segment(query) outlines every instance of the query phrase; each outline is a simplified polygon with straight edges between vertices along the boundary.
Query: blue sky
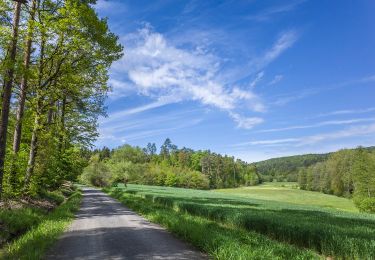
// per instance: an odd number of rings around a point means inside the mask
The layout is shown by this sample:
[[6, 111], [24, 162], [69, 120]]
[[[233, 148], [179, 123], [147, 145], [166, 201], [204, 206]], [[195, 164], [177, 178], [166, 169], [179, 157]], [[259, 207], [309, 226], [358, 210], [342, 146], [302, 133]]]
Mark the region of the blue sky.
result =
[[108, 117], [100, 119], [99, 137], [95, 146], [107, 146], [113, 148], [126, 143], [143, 147], [149, 142], [155, 142], [159, 147], [168, 136], [179, 147], [189, 147], [195, 149], [205, 149], [238, 157], [249, 162], [288, 155], [334, 151], [343, 148], [375, 145], [375, 14], [375, 1], [369, 0], [354, 1], [344, 0], [321, 1], [311, 0], [238, 0], [234, 1], [206, 0], [171, 0], [105, 1], [99, 0], [96, 9], [101, 17], [107, 17], [112, 31], [118, 35], [124, 47], [124, 58], [112, 65], [109, 83], [113, 90], [107, 99]]

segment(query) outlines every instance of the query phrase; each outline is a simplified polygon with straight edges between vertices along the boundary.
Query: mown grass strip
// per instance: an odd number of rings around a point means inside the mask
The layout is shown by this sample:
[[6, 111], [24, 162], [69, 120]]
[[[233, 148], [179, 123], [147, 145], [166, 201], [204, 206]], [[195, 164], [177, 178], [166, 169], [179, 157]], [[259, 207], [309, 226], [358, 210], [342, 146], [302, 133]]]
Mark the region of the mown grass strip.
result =
[[321, 258], [318, 255], [311, 251], [298, 248], [294, 246], [272, 240], [260, 234], [248, 231], [238, 228], [220, 224], [203, 217], [195, 216], [174, 211], [172, 208], [161, 205], [141, 197], [113, 189], [107, 189], [106, 191], [113, 197], [119, 200], [127, 206], [138, 212], [151, 221], [162, 225], [185, 241], [187, 241], [216, 259], [317, 259]]
[[9, 244], [0, 255], [0, 259], [42, 259], [45, 253], [48, 249], [64, 231], [74, 217], [74, 213], [78, 210], [81, 200], [81, 193], [78, 191], [71, 195], [65, 203], [58, 207], [41, 221], [40, 224], [31, 229], [23, 235]]

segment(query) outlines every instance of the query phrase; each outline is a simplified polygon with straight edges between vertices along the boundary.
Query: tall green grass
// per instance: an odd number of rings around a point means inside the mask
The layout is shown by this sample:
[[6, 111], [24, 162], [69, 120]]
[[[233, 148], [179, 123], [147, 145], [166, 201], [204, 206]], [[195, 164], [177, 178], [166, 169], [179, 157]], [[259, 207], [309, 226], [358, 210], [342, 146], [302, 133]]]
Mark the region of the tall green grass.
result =
[[74, 213], [79, 207], [81, 199], [81, 193], [78, 191], [71, 195], [65, 203], [58, 207], [51, 213], [43, 217], [38, 225], [32, 228], [27, 232], [6, 246], [0, 254], [0, 259], [42, 259], [46, 251], [56, 240], [60, 234], [64, 231], [70, 222], [74, 217]]
[[219, 223], [202, 217], [194, 216], [184, 213], [178, 213], [169, 206], [166, 207], [161, 204], [152, 202], [151, 200], [117, 189], [106, 190], [113, 197], [118, 199], [132, 209], [140, 213], [151, 221], [159, 223], [178, 236], [194, 245], [216, 259], [230, 260], [231, 259], [320, 259], [318, 255], [308, 250], [304, 250], [288, 244], [275, 241], [255, 232], [251, 232], [232, 226]]
[[129, 189], [112, 189], [112, 193], [118, 197], [124, 195], [131, 198], [141, 198], [160, 207], [172, 210], [176, 213], [182, 213], [212, 221], [218, 224], [265, 235], [271, 239], [294, 245], [301, 248], [308, 248], [320, 254], [340, 259], [375, 259], [375, 217], [371, 215], [333, 210], [310, 206], [300, 206], [293, 204], [270, 201], [255, 200], [210, 192], [171, 188], [152, 187], [131, 185]]

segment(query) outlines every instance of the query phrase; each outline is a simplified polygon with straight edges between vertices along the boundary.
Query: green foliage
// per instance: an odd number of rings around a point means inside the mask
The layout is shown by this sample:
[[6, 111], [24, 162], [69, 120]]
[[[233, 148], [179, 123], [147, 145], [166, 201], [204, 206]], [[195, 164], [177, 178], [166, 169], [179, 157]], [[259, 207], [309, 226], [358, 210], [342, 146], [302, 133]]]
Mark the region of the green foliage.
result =
[[[67, 180], [75, 182], [87, 164], [87, 158], [83, 153], [93, 142], [98, 135], [97, 128], [97, 118], [105, 112], [104, 101], [110, 88], [107, 84], [109, 68], [113, 62], [121, 57], [123, 48], [119, 43], [118, 37], [110, 31], [106, 19], [99, 18], [93, 6], [96, 1], [46, 0], [34, 1], [22, 6], [19, 28], [16, 60], [13, 82], [24, 87], [12, 88], [13, 95], [19, 99], [10, 105], [9, 126], [7, 123], [8, 132], [15, 135], [8, 135], [6, 148], [4, 181], [0, 187], [4, 187], [4, 197], [36, 196], [43, 190], [56, 190]], [[7, 52], [12, 46], [12, 21], [14, 1], [6, 0], [0, 2], [0, 81], [3, 82], [5, 73], [12, 63]], [[20, 149], [13, 148], [12, 140], [20, 140]], [[98, 180], [98, 185], [107, 185], [105, 178], [93, 178]], [[102, 159], [109, 157], [110, 152], [107, 147], [106, 153]], [[15, 132], [16, 128], [22, 130], [20, 136]], [[99, 165], [100, 171], [105, 171], [104, 166]], [[31, 62], [23, 59], [29, 55]], [[24, 103], [23, 113], [19, 114], [15, 111], [21, 111]], [[37, 14], [33, 19], [32, 13]]]
[[354, 200], [359, 209], [363, 211], [375, 213], [375, 154], [370, 153], [365, 150], [361, 148], [356, 151], [355, 160], [353, 167], [354, 196]]
[[345, 149], [331, 154], [325, 162], [320, 162], [307, 168], [300, 168], [298, 181], [301, 189], [324, 192], [324, 193], [333, 194], [337, 196], [353, 197], [355, 203], [361, 211], [374, 212], [373, 200], [375, 197], [375, 156], [370, 149], [359, 148], [352, 150]]
[[80, 178], [81, 182], [90, 185], [92, 185], [100, 187], [105, 187], [110, 185], [111, 183], [111, 174], [109, 169], [106, 164], [97, 160], [96, 158], [93, 158], [90, 164], [84, 170]]
[[[259, 200], [215, 192], [189, 190], [185, 189], [147, 186], [130, 185], [127, 189], [113, 188], [109, 191], [111, 195], [122, 200], [129, 206], [149, 216], [155, 214], [159, 210], [163, 210], [163, 214], [168, 214], [168, 219], [173, 217], [182, 230], [170, 229], [178, 234], [184, 234], [183, 238], [186, 238], [199, 246], [203, 242], [198, 242], [189, 235], [190, 225], [185, 229], [178, 218], [182, 215], [192, 219], [209, 221], [213, 227], [218, 224], [222, 227], [230, 227], [232, 231], [246, 230], [251, 234], [262, 234], [264, 239], [271, 239], [278, 242], [282, 250], [287, 250], [287, 243], [299, 248], [306, 248], [314, 251], [320, 255], [337, 259], [371, 259], [375, 257], [375, 239], [373, 235], [375, 231], [375, 219], [373, 215], [356, 213], [351, 213], [335, 210], [325, 209], [316, 206], [302, 205], [295, 205], [278, 201], [266, 200]], [[286, 256], [289, 260], [298, 258], [298, 251]], [[206, 234], [204, 241], [213, 234], [209, 230], [205, 230]], [[238, 243], [234, 236], [226, 242]], [[226, 236], [225, 230], [216, 231], [221, 235]], [[151, 218], [161, 223], [167, 225], [163, 220]], [[310, 259], [314, 257], [310, 251], [302, 251], [306, 253], [310, 252]], [[233, 252], [225, 250], [228, 255]], [[145, 206], [149, 210], [142, 210]], [[225, 248], [229, 244], [222, 244]], [[261, 244], [256, 245], [262, 248]], [[296, 192], [305, 192], [296, 190]], [[203, 248], [209, 252], [213, 252]]]
[[[256, 185], [262, 181], [257, 172], [255, 165], [239, 160], [235, 160], [234, 157], [225, 156], [207, 151], [196, 151], [186, 148], [179, 149], [168, 137], [161, 148], [159, 155], [156, 152], [156, 145], [150, 143], [143, 149], [126, 145], [116, 148], [111, 151], [107, 148], [99, 149], [94, 150], [92, 153], [98, 160], [108, 166], [111, 175], [110, 179], [112, 184], [128, 181], [133, 183], [177, 187], [193, 188], [200, 189], [232, 187], [236, 187], [241, 185], [248, 186]], [[82, 178], [87, 179], [88, 173], [95, 171], [92, 165], [86, 169]], [[85, 183], [93, 183], [86, 180]]]
[[318, 162], [326, 161], [328, 154], [307, 154], [305, 155], [301, 155], [285, 157], [271, 159], [255, 163], [258, 170], [264, 181], [293, 181], [298, 181], [298, 174], [300, 169], [308, 167]]
[[80, 206], [81, 196], [80, 192], [76, 192], [63, 204], [57, 208], [50, 214], [45, 216], [39, 220], [39, 224], [35, 226], [23, 235], [12, 242], [8, 246], [0, 255], [1, 259], [42, 259], [45, 253], [48, 249], [64, 231], [74, 217], [74, 214], [79, 207]]

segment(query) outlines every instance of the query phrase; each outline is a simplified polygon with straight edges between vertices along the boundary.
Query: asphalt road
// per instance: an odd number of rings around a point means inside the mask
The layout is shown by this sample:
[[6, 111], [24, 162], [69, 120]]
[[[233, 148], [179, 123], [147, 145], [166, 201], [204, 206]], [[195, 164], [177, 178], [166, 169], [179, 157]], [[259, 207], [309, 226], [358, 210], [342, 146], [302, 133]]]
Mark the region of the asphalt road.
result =
[[91, 188], [85, 188], [83, 191], [83, 198], [81, 208], [77, 213], [75, 219], [69, 229], [57, 242], [46, 255], [46, 259], [112, 259], [206, 259], [205, 256], [187, 244], [177, 239], [161, 227], [149, 222], [102, 192]]

